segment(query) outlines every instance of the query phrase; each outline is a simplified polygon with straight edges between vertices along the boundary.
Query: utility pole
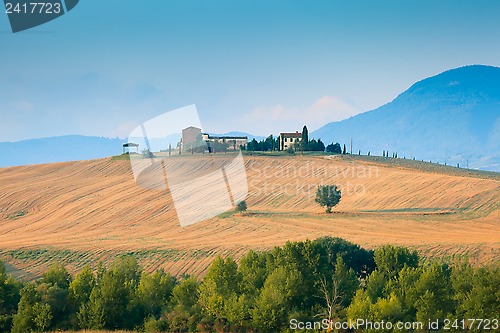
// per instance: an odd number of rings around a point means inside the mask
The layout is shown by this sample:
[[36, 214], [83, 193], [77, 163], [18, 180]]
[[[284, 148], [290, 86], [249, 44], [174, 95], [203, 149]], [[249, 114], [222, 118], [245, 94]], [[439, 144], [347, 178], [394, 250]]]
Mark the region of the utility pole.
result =
[[351, 137], [350, 144], [350, 153], [352, 156], [352, 139]]

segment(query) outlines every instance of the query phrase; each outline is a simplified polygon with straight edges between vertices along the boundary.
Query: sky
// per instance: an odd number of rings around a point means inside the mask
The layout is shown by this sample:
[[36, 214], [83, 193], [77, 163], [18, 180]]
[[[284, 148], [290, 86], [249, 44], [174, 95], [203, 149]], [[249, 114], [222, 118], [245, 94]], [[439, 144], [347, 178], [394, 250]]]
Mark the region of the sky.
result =
[[156, 0], [142, 1], [120, 0], [83, 0], [69, 13], [44, 25], [19, 33], [12, 33], [6, 14], [0, 14], [0, 141], [15, 141], [32, 138], [76, 134], [125, 138], [137, 125], [171, 110], [195, 104], [204, 130], [213, 133], [240, 131], [262, 136], [301, 129], [304, 124], [312, 131], [331, 121], [338, 121], [375, 108], [389, 102], [417, 81], [450, 69], [472, 64], [500, 65], [500, 1], [420, 0], [338, 1], [324, 0]]

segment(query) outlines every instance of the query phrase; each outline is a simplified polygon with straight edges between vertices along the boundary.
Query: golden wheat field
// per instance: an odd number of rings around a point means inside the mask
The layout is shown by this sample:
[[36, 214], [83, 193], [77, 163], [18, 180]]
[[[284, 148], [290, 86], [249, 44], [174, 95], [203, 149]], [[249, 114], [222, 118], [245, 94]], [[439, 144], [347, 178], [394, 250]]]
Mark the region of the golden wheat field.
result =
[[[496, 174], [454, 172], [451, 167], [436, 170], [384, 162], [377, 159], [334, 156], [244, 156], [248, 189], [248, 210], [245, 214], [228, 212], [203, 222], [186, 227], [180, 227], [169, 190], [158, 191], [143, 189], [136, 185], [129, 160], [106, 159], [5, 168], [0, 170], [0, 257], [13, 274], [25, 279], [35, 278], [54, 261], [63, 262], [73, 273], [89, 262], [94, 268], [98, 261], [108, 262], [123, 253], [133, 253], [146, 270], [162, 268], [172, 273], [202, 275], [216, 255], [240, 257], [249, 249], [264, 250], [291, 241], [311, 239], [326, 235], [344, 238], [371, 249], [386, 243], [405, 245], [417, 249], [425, 256], [451, 257], [464, 254], [476, 262], [498, 262], [500, 257], [500, 177]], [[322, 184], [336, 184], [342, 189], [342, 200], [331, 215], [314, 202], [316, 187]], [[191, 157], [177, 157], [179, 168]], [[207, 203], [215, 199], [213, 194], [206, 194]]]

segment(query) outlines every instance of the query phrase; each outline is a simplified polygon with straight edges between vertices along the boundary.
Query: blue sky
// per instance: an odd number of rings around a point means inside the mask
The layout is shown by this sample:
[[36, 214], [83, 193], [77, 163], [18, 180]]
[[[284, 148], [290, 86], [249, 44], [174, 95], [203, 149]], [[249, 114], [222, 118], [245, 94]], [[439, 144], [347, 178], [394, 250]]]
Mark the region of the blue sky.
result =
[[73, 134], [125, 137], [134, 127], [150, 118], [185, 105], [196, 104], [205, 130], [213, 132], [244, 131], [259, 135], [297, 130], [306, 124], [313, 130], [328, 122], [339, 120], [377, 107], [390, 101], [416, 81], [449, 69], [471, 64], [500, 65], [500, 1], [423, 0], [419, 1], [326, 1], [265, 0], [261, 1], [167, 0], [134, 1], [126, 0], [83, 0], [70, 12], [62, 17], [37, 28], [15, 34], [11, 33], [6, 14], [0, 14], [0, 141], [14, 141], [28, 138]]

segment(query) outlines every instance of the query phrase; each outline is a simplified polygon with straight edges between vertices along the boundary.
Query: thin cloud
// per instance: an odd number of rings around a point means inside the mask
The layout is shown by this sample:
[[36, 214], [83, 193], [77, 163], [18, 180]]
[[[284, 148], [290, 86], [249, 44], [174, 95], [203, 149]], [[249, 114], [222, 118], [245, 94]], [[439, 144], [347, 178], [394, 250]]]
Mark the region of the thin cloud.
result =
[[319, 98], [307, 108], [290, 108], [280, 104], [273, 106], [258, 106], [241, 118], [240, 123], [247, 132], [263, 135], [285, 131], [300, 130], [303, 125], [307, 125], [310, 130], [314, 130], [330, 122], [343, 120], [361, 112], [352, 104], [338, 97], [325, 95]]
[[31, 113], [34, 111], [35, 107], [33, 103], [26, 101], [18, 101], [13, 103], [12, 104], [12, 109], [18, 111], [24, 112], [27, 113]]
[[359, 110], [351, 104], [348, 103], [342, 99], [337, 97], [331, 96], [323, 96], [316, 101], [308, 110], [308, 117], [314, 116], [315, 120], [320, 121], [319, 127], [329, 122], [335, 121], [339, 121], [350, 117], [354, 115], [359, 113]]

